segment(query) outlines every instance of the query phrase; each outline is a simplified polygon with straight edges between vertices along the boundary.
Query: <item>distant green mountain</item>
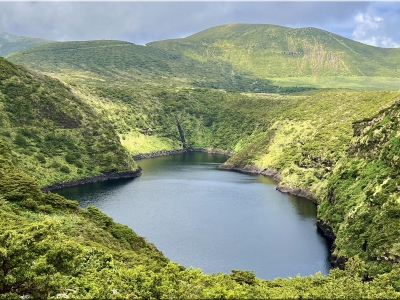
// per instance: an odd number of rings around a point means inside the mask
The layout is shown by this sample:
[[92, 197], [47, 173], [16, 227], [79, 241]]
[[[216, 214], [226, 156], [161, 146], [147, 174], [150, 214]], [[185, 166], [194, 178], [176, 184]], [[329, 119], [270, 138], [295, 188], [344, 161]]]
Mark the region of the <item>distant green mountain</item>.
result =
[[54, 42], [50, 40], [28, 37], [15, 35], [5, 32], [0, 29], [0, 56], [4, 57], [11, 53], [30, 48], [40, 45], [49, 43]]
[[8, 59], [14, 62], [39, 71], [55, 74], [62, 74], [65, 78], [65, 74], [74, 75], [74, 82], [80, 77], [86, 82], [96, 80], [104, 81], [106, 77], [108, 82], [134, 81], [138, 83], [149, 82], [154, 85], [177, 83], [206, 87], [240, 91], [275, 92], [280, 89], [276, 86], [272, 85], [271, 81], [261, 79], [255, 80], [254, 75], [250, 72], [236, 71], [229, 62], [221, 61], [206, 61], [200, 62], [183, 54], [156, 48], [132, 44], [127, 42], [102, 40], [101, 41], [67, 42], [49, 44], [21, 51], [10, 55]]
[[188, 56], [201, 62], [208, 61], [218, 61], [229, 62], [235, 69], [254, 73], [258, 78], [318, 76], [371, 76], [400, 77], [400, 49], [386, 49], [365, 45], [326, 31], [310, 27], [296, 29], [273, 25], [229, 24], [208, 29], [186, 38], [161, 41], [150, 43], [146, 46], [171, 51]]

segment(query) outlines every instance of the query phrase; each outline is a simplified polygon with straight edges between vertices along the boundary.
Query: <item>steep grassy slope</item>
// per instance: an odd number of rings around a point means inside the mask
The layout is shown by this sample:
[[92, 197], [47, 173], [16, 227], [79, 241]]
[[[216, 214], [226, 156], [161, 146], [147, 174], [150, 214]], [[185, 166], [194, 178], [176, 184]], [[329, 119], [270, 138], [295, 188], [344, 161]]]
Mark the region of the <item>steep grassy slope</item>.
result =
[[[269, 81], [254, 78], [249, 74], [237, 72], [227, 63], [204, 62], [202, 63], [187, 57], [154, 48], [116, 41], [91, 41], [80, 42], [54, 43], [19, 52], [8, 57], [13, 61], [57, 77], [71, 85], [74, 91], [89, 102], [99, 113], [107, 117], [119, 134], [122, 142], [133, 154], [180, 147], [179, 135], [177, 135], [176, 125], [177, 117], [192, 134], [187, 135], [194, 146], [194, 140], [198, 145], [208, 146], [211, 134], [210, 119], [206, 114], [218, 111], [220, 105], [213, 100], [214, 96], [222, 100], [238, 97], [236, 94], [219, 92], [205, 92], [197, 88], [190, 91], [193, 86], [210, 87], [236, 91], [283, 92], [302, 91], [304, 88], [282, 88], [271, 85]], [[183, 89], [190, 92], [179, 92]]]
[[229, 62], [236, 69], [254, 73], [258, 78], [320, 76], [375, 76], [400, 77], [400, 50], [379, 48], [362, 44], [320, 29], [312, 28], [305, 28], [295, 29], [279, 26], [269, 25], [230, 24], [208, 29], [183, 39], [168, 40], [149, 43], [147, 46], [183, 54], [199, 61], [220, 61]]
[[120, 143], [112, 127], [105, 122], [94, 110], [71, 92], [71, 90], [57, 80], [25, 69], [0, 58], [0, 133], [5, 142], [11, 147], [16, 166], [39, 179], [42, 185], [57, 181], [69, 180], [99, 174], [108, 171], [116, 172], [133, 170], [137, 167]]
[[30, 48], [44, 44], [50, 43], [53, 41], [42, 39], [29, 37], [19, 36], [13, 35], [3, 31], [0, 28], [0, 56], [4, 57], [11, 53]]
[[371, 265], [369, 269], [372, 276], [389, 270], [396, 264], [400, 262], [400, 170], [399, 162], [400, 144], [400, 129], [399, 125], [400, 113], [400, 104], [398, 100], [394, 105], [371, 118], [366, 119], [353, 123], [354, 134], [347, 151], [347, 155], [336, 164], [328, 184], [328, 192], [324, 198], [319, 211], [319, 216], [334, 229], [336, 237], [336, 246], [335, 255], [340, 256], [350, 257], [357, 254], [366, 261], [370, 261]]

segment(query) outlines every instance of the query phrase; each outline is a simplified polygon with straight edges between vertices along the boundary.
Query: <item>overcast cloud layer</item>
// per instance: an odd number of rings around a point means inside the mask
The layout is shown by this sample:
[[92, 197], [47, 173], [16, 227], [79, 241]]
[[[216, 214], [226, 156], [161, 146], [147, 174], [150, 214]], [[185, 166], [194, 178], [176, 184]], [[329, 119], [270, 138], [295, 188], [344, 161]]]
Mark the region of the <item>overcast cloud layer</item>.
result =
[[228, 2], [223, 2], [0, 2], [0, 29], [13, 34], [44, 38], [58, 41], [77, 40], [110, 39], [123, 40], [141, 44], [157, 40], [184, 37], [213, 26], [231, 23], [248, 23], [273, 24], [294, 27], [306, 27], [311, 26], [323, 29], [372, 45], [383, 47], [400, 47], [400, 2]]

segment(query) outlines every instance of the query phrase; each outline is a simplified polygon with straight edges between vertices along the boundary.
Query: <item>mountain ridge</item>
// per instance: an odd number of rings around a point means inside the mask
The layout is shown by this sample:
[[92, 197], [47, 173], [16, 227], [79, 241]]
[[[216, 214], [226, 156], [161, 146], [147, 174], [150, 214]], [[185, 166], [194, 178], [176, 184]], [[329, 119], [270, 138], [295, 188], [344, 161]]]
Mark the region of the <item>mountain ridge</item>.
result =
[[50, 40], [45, 39], [14, 35], [4, 31], [0, 28], [0, 56], [4, 57], [11, 53], [30, 48], [40, 45], [55, 42]]

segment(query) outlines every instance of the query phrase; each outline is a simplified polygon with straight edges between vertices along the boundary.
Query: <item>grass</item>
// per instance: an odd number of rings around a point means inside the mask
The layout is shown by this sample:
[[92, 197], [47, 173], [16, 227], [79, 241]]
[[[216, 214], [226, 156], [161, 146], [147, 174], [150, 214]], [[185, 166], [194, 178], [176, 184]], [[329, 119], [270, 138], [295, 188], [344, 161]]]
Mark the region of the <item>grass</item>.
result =
[[130, 133], [120, 135], [121, 144], [131, 153], [134, 155], [140, 153], [146, 153], [163, 150], [167, 150], [178, 149], [182, 147], [181, 143], [177, 141], [173, 141], [155, 136], [150, 136], [142, 134], [138, 132], [128, 132]]
[[297, 86], [304, 86], [319, 89], [323, 88], [326, 89], [334, 88], [335, 89], [347, 89], [371, 91], [384, 90], [395, 90], [400, 89], [400, 79], [391, 77], [363, 76], [331, 76], [327, 77], [295, 77], [277, 78], [273, 78], [274, 84], [284, 86], [290, 87]]

